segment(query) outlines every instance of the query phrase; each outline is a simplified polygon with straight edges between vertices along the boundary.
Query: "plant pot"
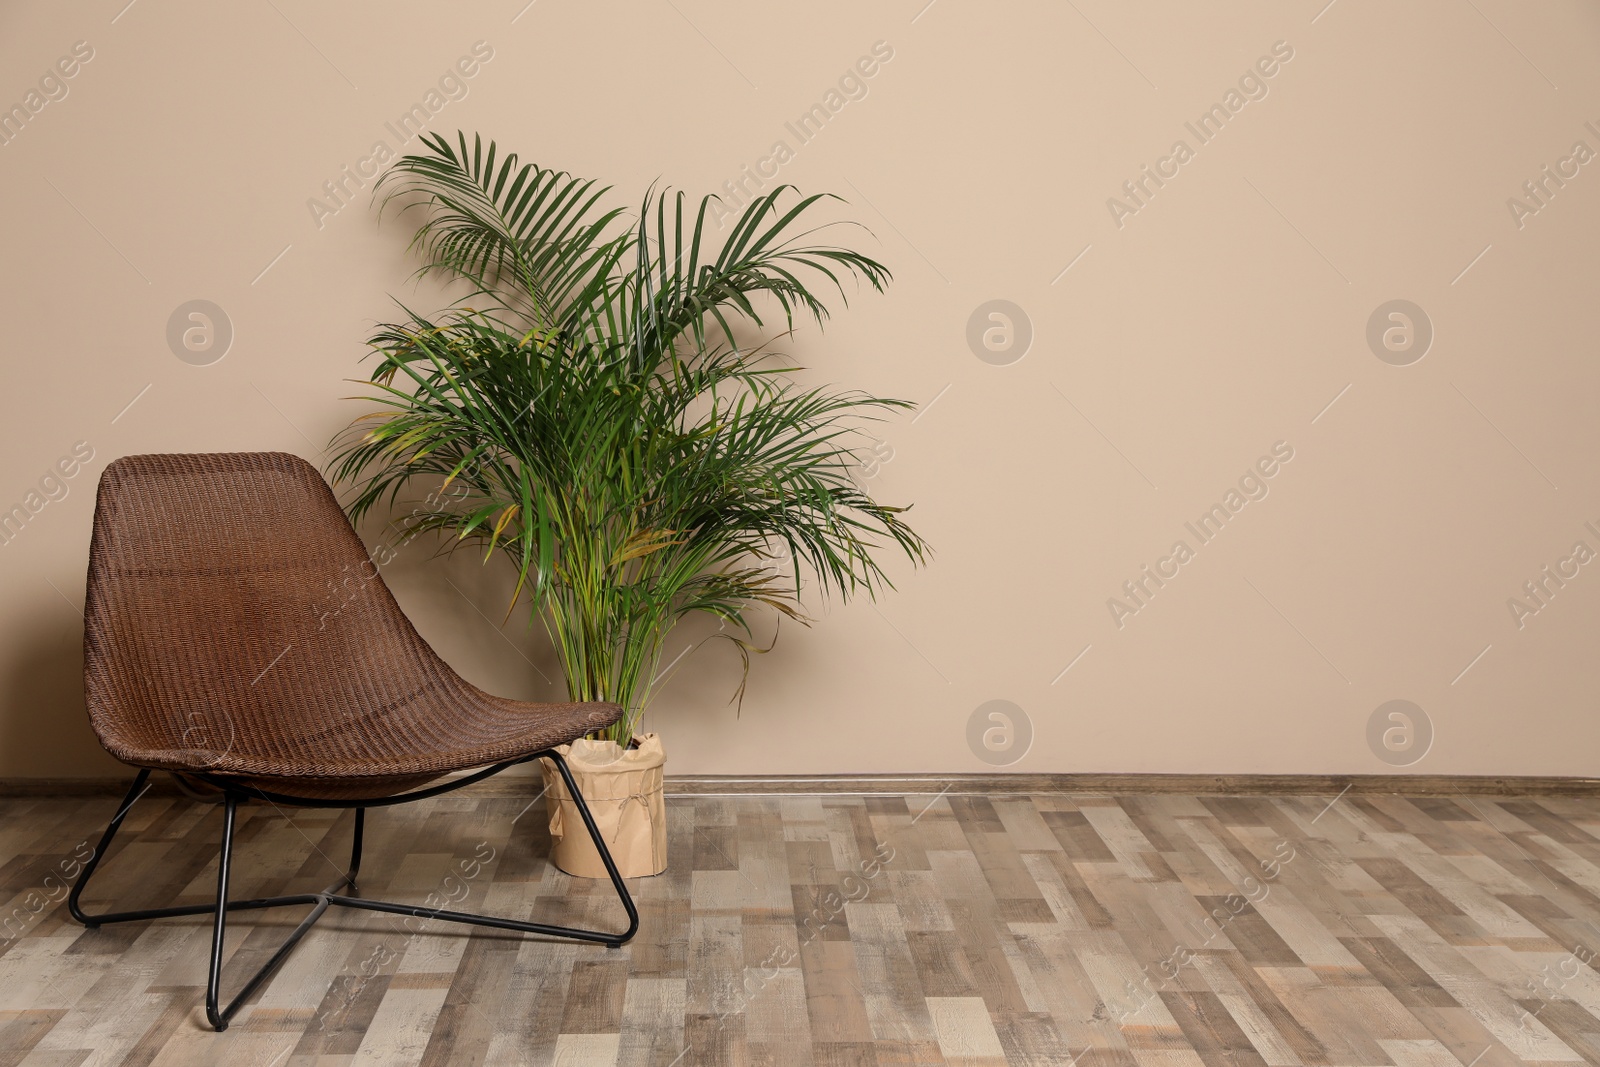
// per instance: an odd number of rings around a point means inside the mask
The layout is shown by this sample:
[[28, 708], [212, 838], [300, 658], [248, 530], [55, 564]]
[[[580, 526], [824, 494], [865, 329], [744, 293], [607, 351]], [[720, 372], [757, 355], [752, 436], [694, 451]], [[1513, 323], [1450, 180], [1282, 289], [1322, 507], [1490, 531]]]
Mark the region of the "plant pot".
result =
[[[657, 875], [666, 869], [666, 835], [664, 793], [664, 752], [658, 735], [651, 733], [637, 736], [632, 747], [624, 751], [616, 742], [582, 739], [555, 749], [565, 760], [620, 874], [626, 878]], [[553, 861], [562, 871], [578, 877], [607, 878], [606, 869], [558, 770], [548, 759], [541, 759], [548, 807]]]

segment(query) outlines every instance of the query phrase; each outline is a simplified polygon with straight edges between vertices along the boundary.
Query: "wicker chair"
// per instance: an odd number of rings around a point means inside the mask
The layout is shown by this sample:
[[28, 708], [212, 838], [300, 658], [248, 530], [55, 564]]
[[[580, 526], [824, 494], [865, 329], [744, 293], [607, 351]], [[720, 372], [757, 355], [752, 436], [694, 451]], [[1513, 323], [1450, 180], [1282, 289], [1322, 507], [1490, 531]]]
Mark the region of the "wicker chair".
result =
[[[556, 747], [614, 723], [621, 709], [606, 703], [533, 704], [495, 697], [462, 680], [420, 637], [396, 603], [324, 480], [309, 462], [284, 453], [132, 456], [113, 461], [100, 480], [88, 569], [84, 682], [91, 725], [107, 752], [140, 771], [69, 896], [70, 913], [87, 926], [193, 914], [215, 915], [205, 1011], [218, 1032], [331, 905], [621, 945], [637, 932], [638, 913]], [[360, 898], [356, 894], [365, 809], [435, 796], [541, 756], [551, 759], [571, 792], [630, 920], [626, 931], [614, 934]], [[216, 903], [90, 915], [80, 908], [80, 896], [154, 768], [220, 797], [224, 810]], [[352, 860], [345, 876], [319, 893], [228, 901], [228, 881], [237, 807], [253, 799], [281, 805], [354, 808]], [[235, 911], [308, 903], [314, 910], [225, 1008], [219, 1002], [226, 916]], [[440, 777], [476, 768], [478, 772], [430, 786]]]

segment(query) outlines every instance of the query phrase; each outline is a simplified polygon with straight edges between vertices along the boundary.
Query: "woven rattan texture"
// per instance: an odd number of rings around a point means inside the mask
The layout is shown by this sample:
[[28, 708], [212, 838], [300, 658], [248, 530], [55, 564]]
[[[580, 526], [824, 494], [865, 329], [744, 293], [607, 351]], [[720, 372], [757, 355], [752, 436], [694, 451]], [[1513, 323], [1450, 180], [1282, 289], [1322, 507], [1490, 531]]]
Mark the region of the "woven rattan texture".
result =
[[101, 478], [93, 528], [86, 597], [85, 678], [88, 713], [97, 736], [110, 754], [131, 765], [201, 773], [308, 799], [387, 797], [447, 773], [525, 756], [606, 727], [620, 715], [616, 704], [530, 704], [489, 695], [467, 682], [439, 658], [403, 614], [321, 475], [307, 461], [282, 452], [130, 456], [112, 462]]

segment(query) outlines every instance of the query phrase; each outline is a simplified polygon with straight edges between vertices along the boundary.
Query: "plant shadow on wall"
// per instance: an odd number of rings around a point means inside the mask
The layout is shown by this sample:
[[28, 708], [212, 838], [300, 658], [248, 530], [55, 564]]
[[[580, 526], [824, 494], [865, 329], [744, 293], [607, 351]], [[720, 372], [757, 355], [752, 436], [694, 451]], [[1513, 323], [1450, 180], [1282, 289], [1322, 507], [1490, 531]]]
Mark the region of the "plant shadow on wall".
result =
[[[423, 511], [420, 526], [510, 557], [517, 568], [506, 614], [524, 601], [555, 643], [571, 700], [616, 701], [625, 713], [604, 737], [626, 748], [657, 683], [664, 641], [678, 621], [700, 612], [713, 617], [743, 657], [742, 696], [753, 650], [752, 611], [764, 608], [805, 623], [800, 594], [806, 584], [842, 599], [892, 586], [878, 558], [888, 550], [925, 563], [929, 546], [902, 519], [905, 508], [878, 503], [852, 477], [871, 443], [862, 424], [908, 402], [798, 384], [769, 347], [805, 317], [822, 326], [832, 293], [847, 303], [847, 282], [881, 291], [890, 277], [884, 265], [845, 247], [809, 243], [818, 195], [802, 196], [786, 185], [749, 203], [718, 248], [702, 240], [716, 197], [688, 209], [684, 193], [648, 190], [635, 220], [606, 203], [609, 187], [529, 164], [459, 133], [455, 142], [427, 135], [425, 152], [402, 157], [379, 182], [380, 202], [423, 213], [413, 244], [424, 262], [418, 273], [465, 281], [473, 291], [458, 307], [381, 326], [369, 342], [379, 360], [368, 381], [380, 409], [359, 419], [339, 438], [334, 475], [357, 489], [348, 506], [354, 520], [395, 500], [408, 483], [446, 487], [444, 506]], [[736, 327], [767, 330], [769, 318], [783, 330], [751, 349], [735, 342]]]

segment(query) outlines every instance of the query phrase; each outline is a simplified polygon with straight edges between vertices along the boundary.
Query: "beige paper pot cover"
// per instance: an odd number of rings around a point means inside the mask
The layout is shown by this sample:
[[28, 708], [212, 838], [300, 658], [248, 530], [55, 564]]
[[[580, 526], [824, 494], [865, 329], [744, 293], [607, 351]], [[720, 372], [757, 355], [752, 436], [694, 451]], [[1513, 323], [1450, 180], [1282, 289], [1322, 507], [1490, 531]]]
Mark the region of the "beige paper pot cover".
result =
[[[582, 739], [555, 749], [563, 756], [622, 877], [659, 875], [666, 867], [666, 833], [664, 797], [664, 751], [658, 735], [650, 733], [637, 736], [637, 747], [624, 750], [615, 742]], [[547, 791], [553, 862], [566, 873], [580, 877], [599, 878], [609, 877], [558, 770], [549, 759], [540, 759]]]

